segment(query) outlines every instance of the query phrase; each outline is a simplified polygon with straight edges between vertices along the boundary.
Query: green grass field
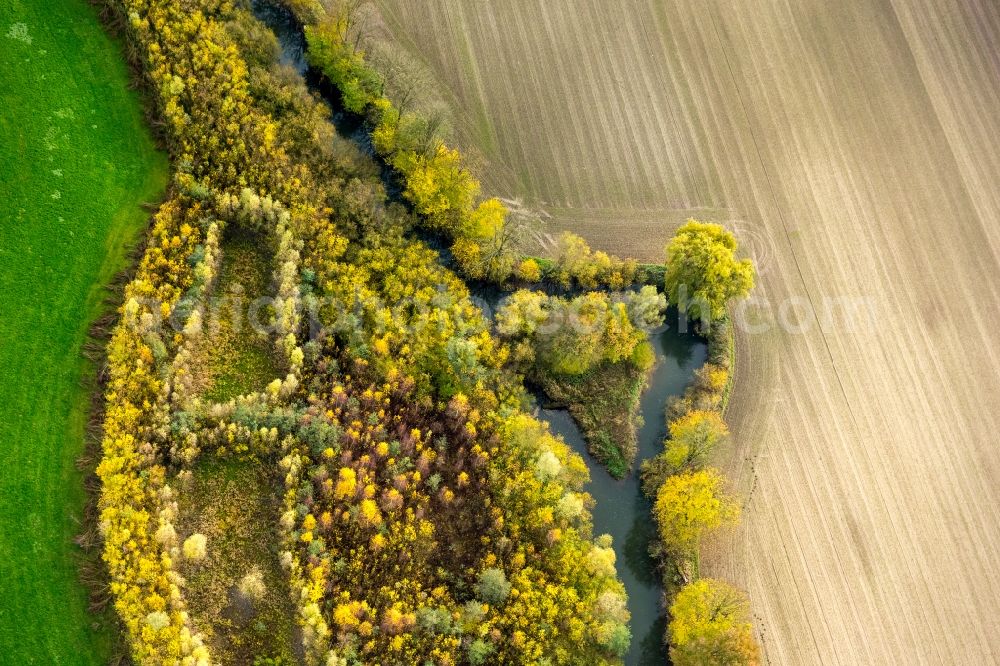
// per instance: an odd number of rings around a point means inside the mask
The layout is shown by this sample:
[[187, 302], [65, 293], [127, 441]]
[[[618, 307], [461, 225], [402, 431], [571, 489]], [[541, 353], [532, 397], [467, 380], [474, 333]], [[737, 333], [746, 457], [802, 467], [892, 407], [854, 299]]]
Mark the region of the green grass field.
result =
[[72, 543], [86, 498], [74, 462], [81, 452], [94, 370], [79, 357], [89, 324], [101, 312], [102, 288], [125, 263], [126, 246], [133, 242], [148, 216], [139, 204], [157, 200], [168, 174], [165, 156], [157, 152], [143, 121], [138, 95], [128, 89], [128, 73], [118, 44], [105, 34], [92, 7], [83, 0], [0, 0], [0, 96], [5, 110], [0, 115], [0, 308], [0, 643], [0, 662], [7, 664], [106, 664], [113, 637], [107, 622], [87, 613], [87, 593], [77, 580], [78, 548]]
[[[247, 393], [263, 390], [270, 381], [282, 376], [273, 352], [273, 344], [266, 334], [254, 331], [247, 320], [257, 299], [268, 296], [273, 261], [268, 253], [266, 240], [244, 232], [228, 229], [222, 247], [223, 257], [216, 296], [226, 304], [216, 311], [218, 329], [203, 338], [201, 361], [209, 374], [204, 398], [221, 403]], [[258, 315], [253, 311], [260, 321], [268, 321], [271, 313], [269, 306]], [[239, 310], [234, 314], [231, 306], [235, 302], [240, 303]], [[240, 290], [234, 294], [230, 291], [235, 288]]]

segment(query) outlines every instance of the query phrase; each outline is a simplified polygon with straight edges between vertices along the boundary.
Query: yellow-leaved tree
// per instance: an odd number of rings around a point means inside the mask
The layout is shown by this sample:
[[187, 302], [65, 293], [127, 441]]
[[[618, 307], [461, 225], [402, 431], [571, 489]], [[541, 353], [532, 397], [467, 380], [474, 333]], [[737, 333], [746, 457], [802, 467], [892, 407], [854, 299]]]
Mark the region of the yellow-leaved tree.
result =
[[665, 454], [666, 460], [673, 470], [701, 469], [716, 445], [730, 433], [720, 414], [716, 411], [702, 410], [693, 410], [671, 421], [669, 425], [670, 437], [666, 443]]
[[438, 229], [453, 229], [472, 208], [480, 187], [478, 181], [463, 167], [460, 153], [440, 144], [432, 155], [426, 155], [410, 151], [399, 151], [392, 159], [393, 166], [405, 176], [406, 187], [403, 196], [412, 203], [417, 212], [426, 217], [431, 227]]
[[676, 596], [670, 608], [671, 618], [668, 629], [671, 661], [676, 666], [751, 666], [759, 663], [760, 649], [753, 636], [750, 622], [748, 601], [740, 591], [722, 581], [713, 579], [701, 579], [685, 586]]
[[718, 319], [724, 315], [726, 303], [731, 299], [745, 297], [754, 286], [754, 268], [750, 259], [736, 259], [737, 243], [735, 236], [720, 225], [691, 220], [680, 227], [667, 247], [665, 286], [669, 301], [689, 317], [703, 320]]
[[735, 523], [739, 515], [739, 507], [732, 499], [725, 495], [722, 489], [723, 479], [717, 470], [710, 468], [700, 471], [690, 471], [668, 477], [658, 491], [655, 507], [655, 514], [664, 546], [681, 557], [697, 556], [698, 547], [704, 534], [725, 525]]

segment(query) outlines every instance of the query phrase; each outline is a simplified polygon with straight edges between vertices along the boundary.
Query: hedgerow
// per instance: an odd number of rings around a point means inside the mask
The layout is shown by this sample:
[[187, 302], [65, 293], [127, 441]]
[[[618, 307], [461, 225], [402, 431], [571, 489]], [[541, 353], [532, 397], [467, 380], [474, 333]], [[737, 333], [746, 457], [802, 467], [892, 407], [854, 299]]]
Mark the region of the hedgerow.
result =
[[184, 289], [194, 281], [194, 272], [187, 263], [201, 234], [196, 221], [200, 212], [198, 204], [176, 199], [164, 203], [157, 215], [152, 232], [153, 240], [141, 263], [135, 280], [126, 288], [122, 319], [109, 344], [107, 356], [109, 379], [107, 385], [102, 460], [96, 471], [103, 484], [99, 501], [101, 533], [104, 541], [104, 559], [109, 571], [115, 607], [129, 635], [135, 660], [141, 663], [208, 664], [208, 655], [201, 638], [190, 630], [180, 589], [181, 582], [172, 569], [172, 558], [167, 550], [173, 533], [172, 520], [175, 511], [165, 481], [165, 472], [154, 443], [155, 432], [163, 427], [167, 412], [161, 378], [169, 372], [166, 355], [154, 351], [175, 341], [161, 342], [151, 325], [158, 317], [169, 316]]
[[[665, 640], [669, 645], [672, 662], [695, 665], [711, 658], [735, 664], [758, 664], [759, 647], [753, 637], [745, 595], [722, 581], [700, 578], [700, 542], [704, 535], [737, 521], [740, 507], [723, 491], [724, 477], [708, 464], [715, 449], [730, 436], [723, 417], [732, 382], [733, 360], [733, 327], [728, 317], [716, 318], [704, 332], [708, 339], [708, 358], [682, 396], [671, 399], [666, 410], [668, 435], [663, 452], [642, 464], [643, 489], [652, 501], [659, 534], [650, 547], [651, 555], [658, 560], [663, 575], [665, 594], [672, 617]], [[737, 240], [719, 225], [707, 225], [691, 221], [680, 229], [687, 242], [706, 230], [713, 240], [722, 239], [715, 265], [734, 261]], [[673, 305], [678, 305], [678, 292], [688, 289], [684, 282], [678, 283], [677, 275], [684, 272], [702, 282], [707, 278], [695, 275], [706, 268], [694, 265], [671, 269], [669, 261], [680, 262], [679, 252], [669, 256], [665, 278]], [[753, 268], [748, 259], [740, 263], [742, 272], [732, 278], [743, 295], [752, 283]], [[718, 302], [710, 305], [702, 296], [701, 309], [688, 312], [705, 316], [723, 306]], [[711, 277], [717, 282], [725, 282], [725, 270]], [[724, 292], [731, 287], [717, 283], [716, 290]]]
[[411, 203], [426, 227], [451, 241], [451, 255], [460, 271], [468, 278], [502, 283], [513, 277], [528, 283], [548, 280], [584, 288], [607, 287], [620, 290], [645, 277], [635, 261], [619, 259], [600, 251], [593, 252], [580, 236], [567, 232], [559, 236], [553, 262], [541, 262], [521, 254], [518, 245], [520, 231], [505, 205], [497, 198], [480, 199], [480, 183], [466, 166], [460, 151], [449, 147], [434, 133], [435, 123], [416, 110], [405, 112], [386, 93], [386, 76], [366, 60], [354, 16], [358, 3], [335, 1], [328, 11], [317, 10], [315, 4], [286, 3], [304, 25], [309, 63], [323, 73], [339, 92], [344, 109], [367, 118], [375, 151], [390, 165], [403, 183], [403, 196]]

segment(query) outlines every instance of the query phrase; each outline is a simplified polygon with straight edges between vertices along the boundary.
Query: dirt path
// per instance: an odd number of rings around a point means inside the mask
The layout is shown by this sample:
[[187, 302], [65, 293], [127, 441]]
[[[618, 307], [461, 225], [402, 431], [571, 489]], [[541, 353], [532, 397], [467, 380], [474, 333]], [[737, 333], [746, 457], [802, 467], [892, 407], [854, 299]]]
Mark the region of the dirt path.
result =
[[482, 153], [501, 165], [486, 184], [552, 208], [554, 226], [571, 226], [604, 248], [656, 260], [673, 227], [689, 211], [728, 221], [756, 257], [763, 275], [747, 321], [762, 325], [740, 332], [738, 382], [728, 415], [740, 447], [724, 462], [748, 499], [743, 526], [711, 546], [704, 569], [747, 587], [770, 664], [979, 664], [1000, 662], [1000, 436], [1000, 40], [1000, 7], [989, 0], [757, 0], [628, 0], [510, 0], [470, 5], [459, 0], [381, 0], [449, 86], [458, 108], [478, 109], [468, 123], [489, 139]]

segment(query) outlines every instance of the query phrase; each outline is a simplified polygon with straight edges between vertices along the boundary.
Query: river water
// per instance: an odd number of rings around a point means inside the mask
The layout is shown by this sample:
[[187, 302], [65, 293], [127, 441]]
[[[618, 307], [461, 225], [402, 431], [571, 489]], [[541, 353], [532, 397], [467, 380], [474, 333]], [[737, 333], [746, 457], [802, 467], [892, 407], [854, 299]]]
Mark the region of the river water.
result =
[[[628, 595], [628, 608], [631, 614], [632, 645], [625, 658], [626, 666], [661, 666], [666, 663], [666, 652], [663, 643], [666, 619], [661, 602], [662, 588], [656, 568], [648, 553], [648, 546], [655, 533], [651, 503], [642, 492], [637, 470], [621, 481], [614, 478], [588, 454], [582, 435], [567, 411], [542, 409], [539, 415], [550, 423], [552, 429], [585, 458], [592, 479], [587, 489], [597, 502], [593, 510], [594, 535], [609, 534], [613, 537], [618, 572]], [[637, 464], [660, 453], [666, 432], [664, 415], [667, 398], [683, 393], [694, 373], [707, 359], [707, 347], [701, 339], [669, 330], [651, 333], [650, 339], [656, 349], [657, 363], [652, 372], [648, 387], [641, 397], [640, 410], [644, 423], [638, 434]]]
[[[631, 614], [632, 645], [625, 658], [626, 666], [661, 666], [668, 661], [663, 642], [666, 619], [661, 603], [662, 589], [655, 566], [648, 553], [648, 546], [655, 533], [651, 503], [642, 492], [638, 473], [634, 472], [621, 480], [615, 479], [587, 453], [585, 441], [576, 425], [566, 410], [539, 409], [539, 414], [586, 462], [592, 478], [586, 490], [595, 498], [593, 513], [594, 535], [609, 534], [613, 537], [618, 572], [628, 594], [628, 608]], [[638, 433], [638, 452], [636, 466], [659, 453], [666, 433], [664, 414], [666, 402], [672, 396], [681, 394], [690, 382], [694, 372], [706, 361], [707, 349], [704, 340], [663, 327], [649, 334], [658, 359], [641, 399], [640, 414], [645, 422]], [[370, 140], [361, 123], [339, 109], [335, 92], [309, 69], [304, 56], [305, 44], [302, 30], [290, 12], [265, 0], [252, 0], [254, 14], [275, 32], [281, 47], [281, 61], [302, 73], [309, 87], [323, 96], [331, 106], [334, 123], [339, 133], [356, 141], [365, 152], [372, 154]], [[477, 299], [487, 314], [495, 307], [501, 294], [495, 289]]]

